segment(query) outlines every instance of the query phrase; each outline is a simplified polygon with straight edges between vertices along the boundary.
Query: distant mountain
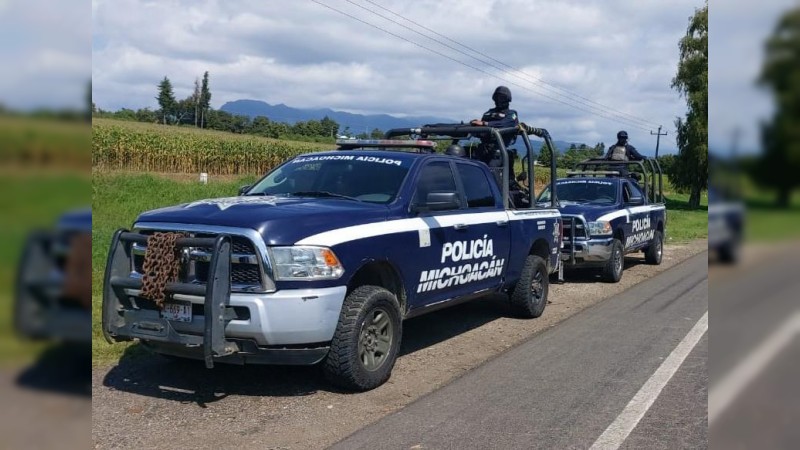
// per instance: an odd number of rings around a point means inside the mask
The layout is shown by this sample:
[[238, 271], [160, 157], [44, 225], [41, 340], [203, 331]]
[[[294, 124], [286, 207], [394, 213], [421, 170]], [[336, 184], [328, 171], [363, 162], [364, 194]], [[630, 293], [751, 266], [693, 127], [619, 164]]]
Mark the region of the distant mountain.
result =
[[225, 103], [220, 109], [231, 114], [242, 115], [252, 118], [259, 116], [264, 116], [275, 122], [284, 122], [293, 124], [299, 121], [320, 120], [327, 116], [339, 123], [342, 130], [347, 126], [355, 134], [364, 132], [368, 133], [377, 128], [383, 131], [393, 128], [417, 127], [421, 125], [433, 123], [452, 123], [457, 122], [451, 119], [424, 116], [400, 118], [385, 114], [373, 115], [356, 114], [333, 110], [328, 108], [318, 109], [303, 109], [293, 108], [283, 104], [271, 105], [263, 101], [243, 99]]
[[[417, 127], [425, 124], [440, 123], [457, 123], [458, 121], [451, 119], [426, 116], [405, 117], [401, 118], [385, 114], [373, 115], [356, 114], [324, 108], [320, 109], [302, 109], [290, 107], [283, 104], [271, 105], [265, 102], [256, 100], [243, 99], [225, 103], [219, 108], [223, 111], [237, 115], [243, 115], [252, 118], [259, 116], [264, 116], [275, 122], [284, 122], [293, 124], [299, 121], [320, 120], [327, 116], [339, 123], [342, 131], [345, 127], [349, 127], [353, 134], [371, 131], [376, 128], [385, 131], [392, 128]], [[564, 141], [553, 141], [559, 152], [564, 153], [572, 143]], [[538, 153], [544, 141], [531, 139], [534, 150]], [[521, 140], [514, 146], [521, 148]]]

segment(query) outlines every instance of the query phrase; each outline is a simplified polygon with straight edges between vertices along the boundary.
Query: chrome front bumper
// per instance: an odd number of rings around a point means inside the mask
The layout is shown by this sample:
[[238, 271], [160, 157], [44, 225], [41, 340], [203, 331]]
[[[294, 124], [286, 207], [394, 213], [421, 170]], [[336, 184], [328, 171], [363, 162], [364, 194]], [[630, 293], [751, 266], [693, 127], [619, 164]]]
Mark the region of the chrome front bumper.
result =
[[[249, 312], [244, 319], [233, 318], [226, 323], [224, 333], [226, 338], [245, 339], [253, 340], [258, 346], [276, 346], [326, 343], [332, 340], [346, 293], [346, 286], [330, 288], [283, 290], [267, 294], [230, 294], [229, 306], [237, 310], [245, 307]], [[178, 333], [202, 336], [205, 325], [205, 317], [201, 315], [193, 315], [191, 322], [170, 322], [173, 329]], [[204, 303], [204, 297], [175, 294], [174, 299], [200, 305]], [[130, 289], [125, 292], [132, 296], [138, 295], [140, 291]], [[153, 318], [158, 318], [158, 311], [152, 311]]]
[[601, 264], [606, 262], [611, 258], [613, 237], [607, 238], [596, 238], [575, 240], [574, 245], [574, 253], [572, 250], [572, 243], [565, 241], [562, 249], [561, 258], [567, 266], [575, 266]]

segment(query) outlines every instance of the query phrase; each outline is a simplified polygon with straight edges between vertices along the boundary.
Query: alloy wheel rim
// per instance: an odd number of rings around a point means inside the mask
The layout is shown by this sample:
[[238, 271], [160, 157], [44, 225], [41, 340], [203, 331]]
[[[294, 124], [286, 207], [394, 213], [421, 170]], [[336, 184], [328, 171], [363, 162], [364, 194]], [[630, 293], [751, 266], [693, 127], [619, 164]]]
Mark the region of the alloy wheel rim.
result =
[[543, 275], [538, 269], [535, 273], [530, 285], [531, 294], [535, 304], [542, 300], [543, 294]]
[[389, 316], [388, 312], [381, 308], [375, 308], [367, 314], [363, 324], [359, 335], [358, 348], [358, 353], [359, 359], [364, 368], [369, 371], [374, 371], [380, 368], [388, 358], [393, 342], [393, 326]]

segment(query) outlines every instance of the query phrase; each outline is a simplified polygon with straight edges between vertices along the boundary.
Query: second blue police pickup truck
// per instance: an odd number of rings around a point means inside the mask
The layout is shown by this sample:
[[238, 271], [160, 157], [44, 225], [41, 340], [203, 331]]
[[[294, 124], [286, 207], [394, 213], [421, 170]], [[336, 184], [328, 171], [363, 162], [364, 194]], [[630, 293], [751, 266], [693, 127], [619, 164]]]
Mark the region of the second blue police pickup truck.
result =
[[[534, 192], [514, 190], [513, 162], [502, 141], [510, 133], [523, 140], [530, 151], [528, 137], [517, 128], [498, 130], [486, 127], [442, 126], [389, 132], [386, 137], [408, 134], [409, 140], [346, 141], [338, 151], [300, 155], [282, 164], [251, 186], [244, 187], [237, 197], [208, 199], [142, 213], [129, 231], [119, 229], [113, 238], [104, 281], [103, 330], [109, 341], [137, 339], [158, 353], [205, 360], [208, 367], [218, 362], [277, 364], [321, 364], [329, 380], [356, 391], [374, 388], [388, 379], [401, 345], [402, 320], [491, 293], [507, 293], [514, 311], [522, 317], [539, 317], [547, 305], [548, 277], [558, 268], [562, 226], [561, 215], [553, 206], [514, 208], [514, 198], [529, 205]], [[166, 300], [162, 305], [141, 295], [149, 242], [156, 232], [180, 232], [173, 245], [181, 262], [180, 275], [165, 285]], [[475, 139], [487, 161], [433, 152], [431, 139], [444, 138], [453, 142]], [[396, 151], [411, 146], [415, 152]]]
[[[666, 223], [666, 211], [662, 193], [661, 169], [655, 160], [621, 162], [601, 160], [588, 160], [577, 164], [575, 170], [568, 172], [568, 177], [558, 179], [556, 183], [557, 198], [564, 222], [564, 246], [561, 253], [565, 268], [600, 268], [604, 279], [610, 282], [618, 282], [622, 277], [625, 254], [644, 252], [646, 263], [658, 265], [662, 262], [664, 236]], [[545, 188], [536, 203], [543, 204], [551, 202], [551, 188]]]

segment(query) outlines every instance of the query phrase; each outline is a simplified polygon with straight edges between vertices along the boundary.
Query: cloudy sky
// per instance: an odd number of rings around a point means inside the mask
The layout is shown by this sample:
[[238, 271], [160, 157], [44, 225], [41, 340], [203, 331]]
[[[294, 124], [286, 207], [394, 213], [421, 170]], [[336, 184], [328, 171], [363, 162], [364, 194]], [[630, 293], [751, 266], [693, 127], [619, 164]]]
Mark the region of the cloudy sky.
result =
[[791, 7], [798, 7], [800, 3], [796, 0], [722, 0], [711, 3], [709, 23], [710, 34], [709, 47], [709, 147], [723, 154], [731, 150], [734, 130], [740, 130], [739, 152], [757, 152], [760, 147], [760, 123], [770, 118], [773, 110], [770, 93], [756, 84], [762, 67], [764, 42], [771, 34], [781, 15]]
[[92, 60], [90, 51], [91, 25], [89, 3], [84, 0], [0, 0], [0, 104], [10, 108], [26, 110], [37, 108], [85, 108]]
[[[416, 0], [318, 0], [374, 26], [370, 26], [311, 1], [174, 1], [94, 0], [92, 4], [92, 73], [94, 102], [103, 109], [155, 107], [156, 84], [166, 75], [172, 80], [178, 97], [189, 95], [195, 78], [208, 69], [211, 75], [212, 107], [217, 108], [227, 101], [246, 98], [303, 108], [322, 107], [361, 113], [385, 113], [397, 115], [430, 115], [461, 120], [476, 118], [491, 105], [490, 94], [499, 83], [510, 87], [514, 97], [512, 104], [524, 122], [549, 128], [556, 139], [594, 143], [600, 141], [611, 142], [619, 128], [628, 130], [633, 144], [646, 153], [653, 153], [656, 139], [648, 133], [662, 123], [670, 134], [661, 144], [666, 152], [675, 149], [673, 119], [685, 112], [685, 102], [669, 87], [678, 62], [678, 41], [684, 34], [690, 17], [703, 0], [600, 0], [596, 1], [538, 0]], [[414, 26], [420, 24], [458, 43], [434, 35], [439, 44], [392, 22], [398, 22], [430, 36], [431, 32]], [[486, 62], [486, 57], [468, 51], [460, 43], [498, 60]], [[412, 20], [406, 23], [391, 12]], [[480, 61], [454, 50], [462, 50]]]

